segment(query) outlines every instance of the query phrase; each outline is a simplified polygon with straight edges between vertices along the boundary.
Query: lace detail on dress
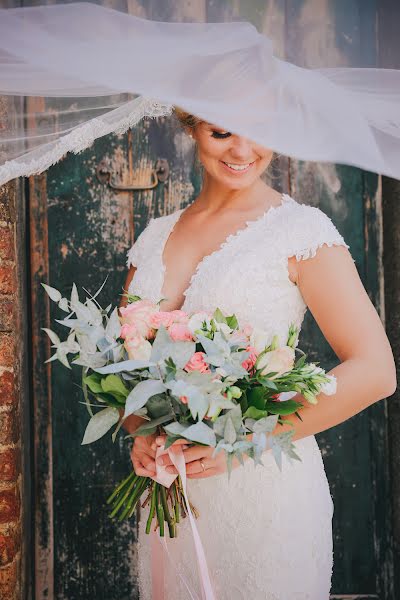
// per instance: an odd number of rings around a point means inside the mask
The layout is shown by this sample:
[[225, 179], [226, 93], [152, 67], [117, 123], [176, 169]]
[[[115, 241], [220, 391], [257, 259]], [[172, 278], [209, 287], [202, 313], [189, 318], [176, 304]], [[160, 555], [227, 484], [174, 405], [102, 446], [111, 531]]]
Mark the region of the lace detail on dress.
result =
[[[229, 483], [225, 474], [198, 480], [188, 479], [188, 494], [201, 514], [197, 523], [206, 554], [217, 600], [329, 600], [333, 560], [331, 521], [333, 506], [321, 454], [313, 435], [296, 442], [297, 451], [303, 461], [284, 462], [281, 473], [268, 453], [263, 456], [264, 466], [255, 467], [250, 459], [244, 462], [246, 466], [235, 469]], [[197, 310], [213, 311], [217, 307], [229, 314], [235, 313], [242, 323], [248, 322], [263, 331], [267, 339], [276, 334], [285, 344], [289, 323], [301, 327], [307, 307], [298, 287], [289, 279], [288, 258], [296, 254], [297, 260], [313, 257], [323, 244], [348, 246], [329, 217], [321, 209], [298, 203], [285, 193], [281, 205], [269, 210], [259, 219], [247, 222], [246, 227], [227, 237], [218, 249], [202, 259], [190, 281], [182, 308], [190, 312]], [[156, 302], [160, 300], [164, 276], [162, 253], [167, 240], [183, 209], [169, 215], [153, 219], [129, 252], [129, 259], [139, 265], [129, 287], [129, 291]], [[193, 542], [189, 525], [185, 518], [179, 525], [178, 538], [166, 541], [177, 566], [200, 598]], [[139, 583], [141, 600], [151, 600], [150, 541], [145, 529], [147, 511], [143, 511], [139, 523]], [[167, 575], [165, 585], [165, 600], [189, 600], [188, 592], [173, 570], [169, 568], [167, 559]]]
[[62, 135], [56, 140], [38, 147], [18, 158], [5, 162], [0, 168], [0, 186], [10, 180], [20, 176], [28, 176], [41, 173], [57, 162], [68, 152], [78, 153], [91, 146], [96, 139], [112, 132], [122, 134], [136, 124], [144, 117], [150, 117], [155, 118], [162, 115], [168, 115], [172, 113], [172, 105], [162, 104], [150, 98], [140, 97], [125, 103], [121, 106], [102, 115], [75, 127], [69, 133]]

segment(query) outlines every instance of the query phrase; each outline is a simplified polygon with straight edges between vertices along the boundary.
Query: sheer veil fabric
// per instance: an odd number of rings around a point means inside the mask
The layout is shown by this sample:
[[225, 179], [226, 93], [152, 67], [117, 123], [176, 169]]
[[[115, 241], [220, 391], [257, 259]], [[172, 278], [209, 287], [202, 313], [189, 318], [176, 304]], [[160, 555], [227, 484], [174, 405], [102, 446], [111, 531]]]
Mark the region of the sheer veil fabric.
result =
[[400, 71], [392, 69], [346, 67], [306, 69], [274, 56], [272, 41], [247, 22], [211, 23], [176, 23], [147, 20], [113, 9], [85, 2], [0, 9], [0, 95], [66, 99], [66, 109], [57, 114], [57, 119], [32, 120], [27, 109], [20, 116], [25, 129], [8, 124], [0, 128], [0, 185], [15, 177], [40, 173], [59, 160], [68, 152], [78, 152], [88, 147], [99, 137], [112, 132], [124, 132], [145, 117], [171, 116], [174, 106], [178, 106], [222, 128], [244, 136], [277, 152], [303, 160], [336, 162], [355, 166], [400, 179]]

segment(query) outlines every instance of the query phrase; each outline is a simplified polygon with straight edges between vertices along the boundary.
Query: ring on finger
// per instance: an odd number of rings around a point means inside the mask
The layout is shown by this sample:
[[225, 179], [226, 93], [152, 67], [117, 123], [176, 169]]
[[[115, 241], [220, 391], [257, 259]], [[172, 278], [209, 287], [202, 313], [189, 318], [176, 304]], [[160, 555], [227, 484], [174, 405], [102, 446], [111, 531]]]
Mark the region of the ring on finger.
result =
[[202, 468], [203, 473], [206, 469], [206, 468], [202, 459], [199, 460], [201, 461], [199, 461]]

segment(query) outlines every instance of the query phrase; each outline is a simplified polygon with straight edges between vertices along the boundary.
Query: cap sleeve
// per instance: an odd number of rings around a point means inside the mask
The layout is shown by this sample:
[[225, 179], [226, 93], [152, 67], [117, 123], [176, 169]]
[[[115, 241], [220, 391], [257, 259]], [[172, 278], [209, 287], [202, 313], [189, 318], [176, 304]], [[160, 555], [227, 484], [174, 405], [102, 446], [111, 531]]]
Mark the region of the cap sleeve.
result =
[[127, 252], [127, 260], [126, 264], [129, 269], [131, 266], [138, 267], [143, 258], [148, 241], [150, 238], [151, 230], [151, 226], [154, 221], [154, 218], [151, 218], [148, 224], [145, 228], [140, 234], [137, 238], [134, 243], [131, 247]]
[[309, 205], [299, 204], [294, 226], [289, 233], [289, 252], [288, 256], [296, 256], [297, 261], [315, 256], [318, 249], [325, 244], [328, 246], [339, 245], [344, 246], [349, 249], [348, 245], [328, 215], [319, 208]]

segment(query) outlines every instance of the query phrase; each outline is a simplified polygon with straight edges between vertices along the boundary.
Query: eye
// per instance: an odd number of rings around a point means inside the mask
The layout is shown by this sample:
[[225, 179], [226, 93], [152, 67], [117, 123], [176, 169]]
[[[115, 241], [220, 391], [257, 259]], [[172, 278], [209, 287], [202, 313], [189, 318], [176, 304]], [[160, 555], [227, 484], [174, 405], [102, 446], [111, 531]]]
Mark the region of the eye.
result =
[[223, 139], [228, 137], [232, 135], [231, 134], [230, 132], [219, 132], [215, 130], [213, 130], [211, 136], [218, 139]]

